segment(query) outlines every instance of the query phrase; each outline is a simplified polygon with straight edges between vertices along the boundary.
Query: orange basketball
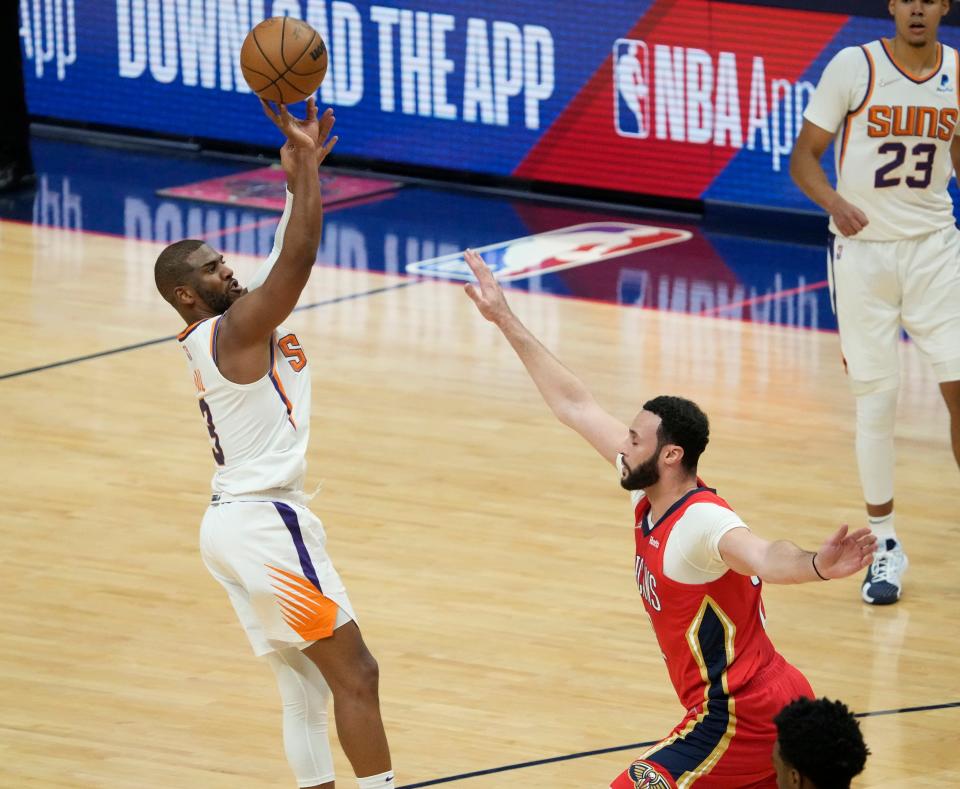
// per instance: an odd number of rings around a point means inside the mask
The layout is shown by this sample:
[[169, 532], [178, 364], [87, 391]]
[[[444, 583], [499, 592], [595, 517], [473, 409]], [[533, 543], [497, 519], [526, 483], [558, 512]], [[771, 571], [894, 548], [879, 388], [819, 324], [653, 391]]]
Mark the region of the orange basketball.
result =
[[240, 55], [241, 70], [247, 83], [256, 94], [265, 100], [287, 104], [303, 101], [316, 91], [326, 74], [328, 59], [326, 46], [317, 32], [306, 22], [290, 17], [272, 17], [261, 22], [250, 31], [243, 42]]

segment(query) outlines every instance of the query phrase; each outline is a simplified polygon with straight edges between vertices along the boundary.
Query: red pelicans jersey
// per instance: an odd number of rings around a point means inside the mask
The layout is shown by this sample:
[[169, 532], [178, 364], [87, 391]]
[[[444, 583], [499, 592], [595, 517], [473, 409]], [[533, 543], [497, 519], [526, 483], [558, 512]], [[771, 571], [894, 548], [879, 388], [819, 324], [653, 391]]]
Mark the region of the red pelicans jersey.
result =
[[309, 436], [311, 393], [311, 378], [305, 355], [295, 335], [278, 326], [270, 341], [270, 370], [259, 380], [249, 384], [232, 383], [221, 374], [217, 365], [216, 338], [221, 315], [191, 325], [178, 336], [180, 345], [186, 356], [214, 459], [217, 465], [212, 481], [212, 492], [236, 496], [279, 489], [301, 491], [306, 465], [305, 455]]
[[681, 498], [654, 524], [649, 523], [650, 501], [643, 495], [635, 505], [636, 577], [646, 610], [650, 617], [675, 690], [682, 704], [689, 710], [721, 697], [732, 697], [777, 655], [764, 629], [760, 581], [729, 570], [716, 580], [702, 584], [687, 584], [671, 580], [664, 571], [663, 558], [673, 530], [682, 527], [684, 514], [691, 505], [700, 502], [709, 502], [730, 510], [729, 505], [712, 490], [700, 486]]
[[[960, 116], [958, 86], [960, 59], [956, 50], [939, 43], [937, 64], [929, 75], [920, 78], [896, 63], [887, 42], [879, 40], [841, 50], [827, 66], [803, 116], [821, 129], [838, 134], [834, 146], [838, 194], [868, 215], [869, 224], [855, 236], [858, 240], [875, 241], [898, 240], [921, 236], [954, 225], [952, 202], [947, 190], [953, 171], [950, 149]], [[831, 232], [838, 232], [831, 219]]]

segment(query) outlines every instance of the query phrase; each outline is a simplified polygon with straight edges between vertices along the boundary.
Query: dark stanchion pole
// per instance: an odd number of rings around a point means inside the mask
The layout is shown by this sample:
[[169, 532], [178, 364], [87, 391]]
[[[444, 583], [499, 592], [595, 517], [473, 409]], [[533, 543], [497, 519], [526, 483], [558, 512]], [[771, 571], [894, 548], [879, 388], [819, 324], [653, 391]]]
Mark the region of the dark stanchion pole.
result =
[[14, 0], [0, 0], [0, 83], [0, 108], [3, 108], [4, 119], [0, 126], [0, 192], [12, 192], [32, 185], [35, 180], [29, 141], [29, 120], [25, 95], [18, 13], [20, 4]]

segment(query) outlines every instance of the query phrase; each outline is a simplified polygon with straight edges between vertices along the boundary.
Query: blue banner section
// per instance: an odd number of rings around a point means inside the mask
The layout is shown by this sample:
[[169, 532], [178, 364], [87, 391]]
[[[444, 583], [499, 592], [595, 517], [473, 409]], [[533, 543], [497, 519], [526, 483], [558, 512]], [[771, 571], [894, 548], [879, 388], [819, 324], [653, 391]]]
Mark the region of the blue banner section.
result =
[[507, 175], [609, 54], [611, 30], [616, 36], [629, 29], [650, 3], [603, 3], [603, 23], [583, 24], [582, 10], [559, 4], [552, 8], [534, 0], [512, 0], [479, 4], [465, 0], [427, 0], [411, 5], [303, 0], [85, 0], [81, 14], [74, 0], [55, 0], [42, 4], [23, 2], [22, 11], [29, 105], [32, 114], [184, 136], [265, 145], [278, 143], [277, 133], [264, 119], [239, 70], [239, 48], [249, 28], [267, 16], [290, 15], [306, 19], [327, 42], [331, 61], [318, 101], [337, 109], [340, 152], [375, 159]]
[[[743, 204], [764, 204], [792, 210], [812, 210], [816, 208], [797, 187], [789, 176], [789, 152], [792, 148], [792, 141], [777, 161], [772, 164], [770, 155], [761, 148], [741, 151], [717, 177], [703, 195], [704, 199]], [[797, 84], [813, 88], [832, 57], [842, 49], [892, 35], [893, 30], [891, 20], [851, 18], [839, 31], [828, 47], [822, 50], [810, 64]], [[799, 133], [805, 101], [798, 101], [796, 93], [792, 101], [787, 101], [777, 110], [788, 138], [795, 138]], [[960, 30], [953, 28], [941, 28], [941, 41], [960, 49]], [[823, 165], [831, 181], [835, 185], [834, 154], [832, 145], [824, 154]], [[955, 181], [949, 188], [957, 206], [958, 189]]]
[[[264, 118], [240, 71], [240, 47], [249, 30], [265, 17], [283, 15], [306, 19], [327, 42], [330, 60], [318, 102], [336, 108], [339, 154], [365, 159], [681, 199], [720, 201], [787, 209], [816, 210], [788, 178], [789, 159], [807, 102], [826, 63], [840, 48], [893, 33], [891, 20], [808, 10], [799, 3], [704, 0], [651, 0], [541, 3], [537, 0], [414, 0], [390, 3], [324, 0], [19, 0], [28, 100], [32, 115], [163, 135], [261, 147], [281, 144], [278, 132]], [[960, 30], [953, 26], [941, 29], [944, 42], [960, 46]]]

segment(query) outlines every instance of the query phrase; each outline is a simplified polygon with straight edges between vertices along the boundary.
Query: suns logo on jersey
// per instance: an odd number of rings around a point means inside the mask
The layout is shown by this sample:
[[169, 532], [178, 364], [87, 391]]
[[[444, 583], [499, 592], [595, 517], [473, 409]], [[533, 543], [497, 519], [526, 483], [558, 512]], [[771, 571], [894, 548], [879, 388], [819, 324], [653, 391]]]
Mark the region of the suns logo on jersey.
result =
[[633, 780], [635, 789], [672, 789], [673, 784], [659, 772], [660, 771], [650, 764], [641, 760], [637, 760], [632, 764], [628, 770], [628, 776]]
[[307, 360], [303, 351], [295, 334], [290, 333], [286, 335], [278, 340], [278, 345], [282, 353], [287, 359], [294, 372], [299, 372], [307, 365]]
[[873, 105], [868, 108], [867, 133], [870, 138], [881, 138], [890, 136], [901, 137], [906, 136], [925, 137], [950, 141], [953, 137], [960, 113], [957, 108], [938, 108], [927, 106], [901, 106]]

